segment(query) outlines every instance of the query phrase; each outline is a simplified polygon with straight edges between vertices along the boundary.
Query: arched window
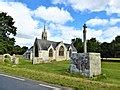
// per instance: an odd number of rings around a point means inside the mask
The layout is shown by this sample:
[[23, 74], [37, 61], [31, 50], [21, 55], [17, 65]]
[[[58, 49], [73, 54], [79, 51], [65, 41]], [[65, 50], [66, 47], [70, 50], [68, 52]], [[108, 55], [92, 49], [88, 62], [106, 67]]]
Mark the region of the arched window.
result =
[[49, 57], [53, 57], [53, 50], [51, 48], [49, 51]]
[[64, 47], [62, 45], [59, 50], [59, 56], [64, 56]]
[[38, 49], [38, 45], [36, 43], [35, 45], [35, 57], [39, 57]]

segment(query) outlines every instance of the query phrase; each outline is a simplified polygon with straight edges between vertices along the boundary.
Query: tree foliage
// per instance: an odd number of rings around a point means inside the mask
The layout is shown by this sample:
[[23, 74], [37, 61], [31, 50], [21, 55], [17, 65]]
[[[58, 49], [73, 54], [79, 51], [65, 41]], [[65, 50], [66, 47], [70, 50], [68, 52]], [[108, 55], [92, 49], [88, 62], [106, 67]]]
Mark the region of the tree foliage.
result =
[[0, 54], [6, 53], [9, 52], [10, 54], [13, 49], [13, 47], [15, 43], [15, 39], [14, 38], [10, 38], [10, 34], [11, 35], [15, 36], [16, 34], [16, 29], [18, 29], [14, 26], [14, 22], [12, 17], [8, 15], [6, 15], [8, 14], [3, 12], [1, 13], [0, 14], [0, 46], [1, 46], [0, 50]]
[[74, 39], [72, 39], [72, 42], [73, 44], [76, 48], [78, 53], [82, 53], [83, 51], [83, 44], [82, 39], [78, 38]]
[[27, 48], [28, 47], [22, 47], [21, 49], [21, 47], [17, 45], [16, 47], [15, 45], [15, 39], [12, 37], [11, 39], [10, 35], [15, 36], [16, 36], [16, 33], [17, 29], [14, 25], [15, 22], [14, 21], [12, 17], [8, 15], [6, 15], [8, 14], [3, 12], [1, 13], [0, 14], [0, 54], [8, 53], [11, 54], [15, 53], [16, 54], [23, 54]]
[[22, 49], [19, 45], [15, 45], [17, 46], [14, 46], [13, 53], [15, 54], [19, 54], [20, 55], [24, 54], [24, 52], [29, 48], [25, 46], [22, 47]]
[[113, 55], [115, 57], [119, 56], [120, 58], [120, 36], [115, 37], [115, 40], [112, 41], [111, 44], [112, 52], [114, 52]]
[[[115, 37], [115, 41], [114, 39], [111, 43], [104, 42], [102, 43], [97, 40], [95, 39], [97, 38], [92, 38], [89, 40], [87, 40], [87, 51], [90, 52], [94, 52], [101, 53], [101, 57], [106, 57], [104, 58], [109, 57], [120, 57], [120, 36]], [[72, 39], [73, 43], [73, 44], [76, 48], [78, 52], [78, 53], [83, 52], [83, 44], [82, 39], [78, 38], [74, 39]]]
[[99, 52], [100, 50], [100, 42], [97, 41], [96, 38], [91, 38], [91, 39], [87, 41], [87, 49], [88, 47], [87, 51], [90, 52]]
[[103, 42], [103, 44], [102, 42], [100, 46], [101, 50], [100, 52], [102, 57], [112, 57], [111, 48], [111, 44], [106, 42]]

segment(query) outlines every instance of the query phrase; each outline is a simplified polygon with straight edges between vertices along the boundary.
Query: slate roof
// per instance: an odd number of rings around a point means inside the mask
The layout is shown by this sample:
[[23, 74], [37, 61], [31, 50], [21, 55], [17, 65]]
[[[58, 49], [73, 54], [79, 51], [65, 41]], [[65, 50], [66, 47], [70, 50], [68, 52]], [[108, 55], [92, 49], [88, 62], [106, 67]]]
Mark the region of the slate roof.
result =
[[[62, 43], [60, 42], [56, 42], [42, 39], [37, 39], [37, 42], [40, 47], [42, 50], [46, 50], [52, 45], [55, 50], [56, 48], [57, 47], [59, 43]], [[71, 44], [67, 44], [65, 43], [63, 44], [67, 47], [68, 51], [70, 46], [72, 47], [72, 51], [73, 51], [77, 52], [76, 48]]]
[[31, 48], [27, 50], [29, 51], [32, 51], [33, 47], [34, 46], [30, 47]]
[[23, 55], [24, 55], [31, 52], [33, 48], [33, 46], [29, 48]]

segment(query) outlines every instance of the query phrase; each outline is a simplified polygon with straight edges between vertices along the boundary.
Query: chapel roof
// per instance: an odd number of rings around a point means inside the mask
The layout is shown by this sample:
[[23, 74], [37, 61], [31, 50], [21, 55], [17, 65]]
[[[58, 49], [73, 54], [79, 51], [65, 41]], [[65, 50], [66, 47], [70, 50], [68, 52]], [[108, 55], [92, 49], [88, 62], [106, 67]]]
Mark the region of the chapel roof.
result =
[[[56, 48], [58, 45], [58, 44], [62, 43], [60, 42], [51, 41], [42, 39], [37, 39], [38, 44], [42, 50], [46, 50], [52, 45], [55, 50]], [[63, 44], [67, 47], [68, 51], [70, 46], [72, 47], [72, 51], [77, 51], [75, 47], [71, 44], [67, 44], [65, 43]]]
[[30, 53], [32, 51], [33, 47], [33, 46], [29, 48], [23, 55], [27, 53]]
[[33, 48], [33, 46], [29, 48], [28, 51], [31, 51]]

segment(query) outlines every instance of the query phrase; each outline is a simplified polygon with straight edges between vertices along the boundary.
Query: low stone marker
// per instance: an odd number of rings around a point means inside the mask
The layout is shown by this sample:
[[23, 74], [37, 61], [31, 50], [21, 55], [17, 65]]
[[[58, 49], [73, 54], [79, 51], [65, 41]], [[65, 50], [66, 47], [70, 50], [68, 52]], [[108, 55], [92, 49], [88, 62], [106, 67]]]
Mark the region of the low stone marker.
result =
[[101, 73], [101, 62], [100, 53], [73, 53], [70, 60], [70, 65], [69, 69], [71, 73], [77, 72], [84, 76], [88, 77], [92, 77], [98, 75], [102, 74]]
[[12, 60], [12, 56], [9, 54], [4, 54], [3, 57], [2, 61], [3, 59], [3, 63], [4, 61], [6, 56], [10, 57], [11, 62]]
[[14, 53], [12, 59], [13, 64], [19, 64], [19, 58], [16, 58]]
[[10, 54], [4, 54], [3, 57], [3, 63], [5, 59], [5, 55], [6, 56], [10, 57], [10, 61], [14, 64], [19, 64], [19, 58], [16, 57], [14, 53], [12, 57]]

